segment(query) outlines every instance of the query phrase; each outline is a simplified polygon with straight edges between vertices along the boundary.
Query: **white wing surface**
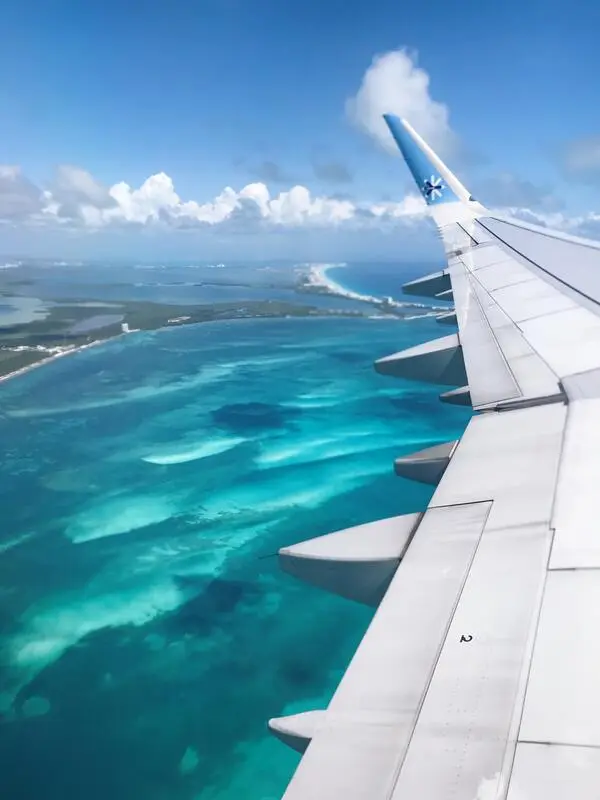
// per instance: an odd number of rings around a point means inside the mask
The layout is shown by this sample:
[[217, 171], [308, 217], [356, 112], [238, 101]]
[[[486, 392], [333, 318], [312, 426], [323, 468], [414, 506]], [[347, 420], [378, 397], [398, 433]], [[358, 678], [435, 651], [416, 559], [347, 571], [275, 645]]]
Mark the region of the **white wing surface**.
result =
[[597, 520], [600, 485], [600, 244], [497, 216], [478, 203], [407, 122], [388, 115], [385, 119], [426, 201], [445, 245], [447, 269], [404, 286], [406, 293], [454, 299], [455, 310], [439, 317], [440, 324], [458, 326], [433, 342], [380, 358], [374, 366], [384, 375], [454, 387], [440, 395], [443, 401], [471, 405], [476, 412], [461, 439], [397, 460], [397, 473], [438, 486], [428, 507], [420, 514], [387, 519], [303, 542], [279, 552], [283, 568], [301, 578], [354, 600], [378, 606], [374, 617], [328, 708], [270, 721], [272, 731], [304, 754], [284, 797], [289, 800], [600, 800], [600, 525]]

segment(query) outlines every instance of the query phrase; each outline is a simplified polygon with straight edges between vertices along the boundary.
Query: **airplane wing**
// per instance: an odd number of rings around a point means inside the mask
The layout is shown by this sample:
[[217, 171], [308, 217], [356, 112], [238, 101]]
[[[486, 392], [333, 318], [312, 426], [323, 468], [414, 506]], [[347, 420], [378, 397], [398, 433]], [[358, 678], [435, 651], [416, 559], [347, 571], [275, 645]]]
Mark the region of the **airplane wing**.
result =
[[385, 119], [430, 209], [446, 250], [447, 269], [404, 286], [406, 293], [453, 298], [456, 310], [439, 317], [440, 324], [458, 326], [438, 339], [379, 359], [374, 365], [379, 374], [455, 387], [440, 395], [443, 401], [472, 405], [475, 412], [461, 439], [397, 460], [397, 473], [437, 485], [431, 501], [423, 513], [387, 519], [313, 539], [280, 551], [280, 562], [286, 572], [378, 609], [328, 708], [269, 721], [272, 732], [304, 754], [285, 794], [285, 800], [596, 800], [600, 799], [600, 526], [598, 519], [600, 480], [600, 244], [495, 215], [479, 204], [407, 122], [388, 115]]

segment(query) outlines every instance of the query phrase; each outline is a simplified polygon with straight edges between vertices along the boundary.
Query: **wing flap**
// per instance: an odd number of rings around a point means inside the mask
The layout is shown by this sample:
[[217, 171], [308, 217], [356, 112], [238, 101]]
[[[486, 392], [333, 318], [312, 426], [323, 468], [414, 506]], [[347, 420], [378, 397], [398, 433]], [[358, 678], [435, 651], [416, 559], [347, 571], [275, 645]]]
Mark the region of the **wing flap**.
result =
[[[531, 346], [524, 336], [520, 327], [514, 323], [494, 300], [478, 283], [474, 283], [473, 288], [491, 328], [495, 339], [520, 389], [520, 403], [525, 404], [550, 398], [559, 399], [563, 396], [558, 377]], [[486, 373], [479, 373], [479, 380], [473, 377], [480, 388], [487, 386]], [[463, 351], [467, 352], [471, 344], [465, 340]], [[510, 405], [504, 399], [503, 406]]]
[[[517, 731], [513, 723], [520, 715], [519, 697], [524, 666], [527, 662], [544, 579], [551, 538], [548, 525], [533, 525], [483, 534], [414, 731], [392, 798], [420, 798], [430, 800], [453, 796], [458, 798], [501, 797], [510, 775], [511, 761], [505, 762], [507, 743], [514, 745]], [[510, 578], [510, 592], [506, 589], [508, 574]], [[432, 770], [432, 755], [436, 765]]]
[[539, 627], [531, 669], [519, 738], [526, 741], [600, 748], [600, 693], [598, 689], [598, 673], [600, 666], [600, 570], [549, 570]]
[[397, 572], [362, 642], [331, 701], [322, 725], [316, 732], [285, 795], [285, 800], [365, 800], [385, 800], [394, 784], [452, 616], [466, 578], [491, 506], [488, 502], [428, 510], [420, 525], [417, 534]]
[[[502, 351], [476, 294], [473, 283], [461, 262], [455, 261], [449, 266], [455, 299], [455, 305], [462, 353], [471, 394], [471, 401], [474, 408], [523, 396], [520, 388]], [[484, 383], [477, 378], [483, 373], [488, 377]]]
[[589, 398], [573, 402], [570, 407], [561, 467], [559, 476], [553, 522], [555, 534], [550, 565], [551, 569], [600, 568], [600, 537], [598, 533], [598, 490], [600, 475], [599, 461], [600, 451], [600, 398]]

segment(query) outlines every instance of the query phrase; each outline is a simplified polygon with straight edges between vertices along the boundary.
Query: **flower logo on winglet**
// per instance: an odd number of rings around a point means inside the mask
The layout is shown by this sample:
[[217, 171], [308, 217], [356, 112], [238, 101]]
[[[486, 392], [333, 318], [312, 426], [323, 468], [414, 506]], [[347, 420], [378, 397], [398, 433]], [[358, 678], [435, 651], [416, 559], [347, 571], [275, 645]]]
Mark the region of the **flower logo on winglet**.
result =
[[446, 188], [441, 179], [432, 175], [430, 178], [425, 180], [423, 184], [422, 190], [426, 200], [433, 201], [442, 196], [442, 191]]

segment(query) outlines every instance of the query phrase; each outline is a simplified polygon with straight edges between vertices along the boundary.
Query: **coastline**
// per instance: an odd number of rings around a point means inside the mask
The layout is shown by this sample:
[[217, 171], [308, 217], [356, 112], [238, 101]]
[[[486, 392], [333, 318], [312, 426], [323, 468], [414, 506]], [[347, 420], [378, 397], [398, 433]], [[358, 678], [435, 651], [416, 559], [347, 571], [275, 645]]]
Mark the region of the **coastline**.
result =
[[[2, 347], [17, 354], [19, 350], [27, 351], [27, 359], [21, 359], [21, 365], [0, 364], [0, 384], [63, 357], [140, 330], [158, 331], [186, 324], [240, 319], [282, 318], [302, 316], [310, 317], [349, 316], [411, 320], [429, 316], [448, 310], [446, 306], [434, 306], [418, 302], [397, 300], [391, 297], [381, 297], [355, 291], [346, 287], [331, 277], [329, 270], [348, 266], [344, 263], [305, 263], [295, 265], [298, 277], [295, 289], [299, 302], [290, 303], [271, 300], [214, 304], [210, 306], [176, 306], [144, 301], [127, 302], [121, 323], [99, 328], [94, 339], [65, 344], [64, 339], [65, 330], [59, 317], [56, 321], [58, 328], [50, 317], [26, 325], [27, 332], [24, 337], [20, 334], [13, 340], [17, 347]], [[330, 309], [301, 303], [302, 294], [317, 294], [350, 300], [355, 304], [346, 309]], [[80, 313], [87, 308], [86, 303], [74, 301], [63, 308], [59, 306], [53, 310], [56, 315], [72, 315], [74, 308]], [[355, 308], [357, 303], [373, 307], [373, 313]], [[56, 340], [47, 345], [49, 331]], [[171, 318], [177, 308], [178, 316]], [[44, 344], [38, 344], [43, 335]], [[10, 371], [2, 373], [2, 367]]]
[[[38, 360], [20, 367], [4, 374], [0, 373], [0, 384], [50, 363], [57, 359], [113, 341], [124, 336], [142, 331], [165, 331], [186, 325], [199, 324], [205, 324], [211, 322], [230, 322], [238, 320], [246, 320], [304, 318], [317, 318], [342, 317], [365, 318], [366, 315], [356, 311], [343, 311], [319, 308], [314, 306], [287, 306], [275, 312], [249, 314], [245, 313], [230, 313], [230, 315], [202, 316], [185, 315], [167, 319], [166, 324], [145, 327], [131, 327], [126, 330], [110, 333], [80, 345], [66, 346], [62, 349]], [[264, 301], [268, 304], [272, 301]]]
[[418, 314], [413, 317], [403, 317], [408, 319], [425, 316], [434, 316], [438, 313], [448, 311], [448, 306], [434, 306], [424, 303], [409, 301], [400, 301], [390, 297], [382, 297], [356, 292], [335, 281], [328, 273], [332, 268], [340, 268], [348, 266], [344, 263], [317, 263], [298, 265], [308, 269], [303, 291], [329, 294], [376, 306], [380, 309], [425, 309], [425, 313]]
[[0, 374], [0, 384], [12, 378], [22, 375], [62, 357], [103, 344], [126, 334], [123, 333], [118, 335], [92, 341], [85, 344], [66, 348], [60, 352], [48, 356], [32, 363], [19, 368], [11, 372], [4, 374]]

